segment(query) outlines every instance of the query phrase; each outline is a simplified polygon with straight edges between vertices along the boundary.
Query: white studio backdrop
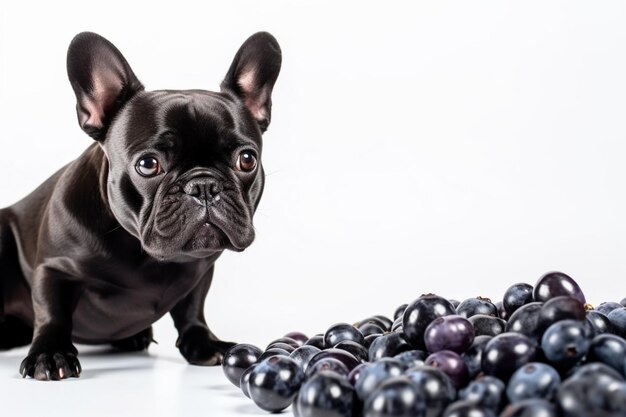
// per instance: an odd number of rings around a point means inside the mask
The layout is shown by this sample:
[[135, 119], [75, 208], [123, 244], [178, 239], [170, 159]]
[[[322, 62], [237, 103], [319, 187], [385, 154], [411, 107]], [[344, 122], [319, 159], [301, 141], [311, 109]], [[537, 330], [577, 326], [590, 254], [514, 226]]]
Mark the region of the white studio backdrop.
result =
[[[217, 89], [238, 47], [252, 33], [264, 29], [275, 35], [283, 48], [283, 68], [275, 88], [272, 124], [265, 136], [263, 162], [268, 175], [265, 193], [255, 218], [257, 241], [243, 253], [226, 253], [219, 261], [205, 311], [210, 326], [223, 338], [263, 345], [289, 331], [321, 332], [337, 321], [351, 322], [373, 314], [392, 314], [396, 306], [429, 291], [457, 299], [481, 295], [499, 299], [510, 284], [521, 281], [533, 283], [545, 272], [560, 269], [578, 280], [591, 303], [626, 298], [626, 163], [626, 7], [623, 2], [543, 1], [316, 2], [266, 1], [144, 2], [71, 3], [66, 2], [4, 2], [0, 4], [0, 206], [10, 205], [28, 193], [61, 166], [78, 156], [92, 141], [77, 127], [74, 96], [64, 71], [67, 46], [76, 33], [86, 30], [100, 33], [119, 47], [147, 89]], [[173, 345], [176, 335], [168, 315], [157, 324], [156, 340]]]

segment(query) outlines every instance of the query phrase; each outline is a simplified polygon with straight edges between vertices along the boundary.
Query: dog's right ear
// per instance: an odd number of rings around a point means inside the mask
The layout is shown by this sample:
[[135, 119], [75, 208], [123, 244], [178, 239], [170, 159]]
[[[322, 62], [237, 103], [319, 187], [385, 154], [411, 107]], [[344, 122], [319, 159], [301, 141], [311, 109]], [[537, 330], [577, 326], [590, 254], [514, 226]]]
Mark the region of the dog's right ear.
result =
[[84, 32], [77, 35], [72, 41], [69, 47], [67, 57], [67, 65], [68, 77], [76, 96], [77, 102], [76, 106], [79, 124], [86, 133], [98, 141], [102, 141], [113, 118], [125, 103], [136, 93], [144, 88], [133, 72], [126, 60], [115, 46], [104, 38], [94, 33]]

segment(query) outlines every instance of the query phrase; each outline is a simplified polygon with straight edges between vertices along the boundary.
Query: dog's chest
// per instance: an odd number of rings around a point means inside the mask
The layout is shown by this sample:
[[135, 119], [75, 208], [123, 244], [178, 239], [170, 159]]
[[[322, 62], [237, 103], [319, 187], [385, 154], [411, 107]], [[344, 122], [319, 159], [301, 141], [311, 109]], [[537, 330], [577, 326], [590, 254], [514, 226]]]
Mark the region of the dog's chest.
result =
[[137, 268], [117, 268], [113, 271], [107, 270], [87, 280], [84, 287], [73, 315], [73, 340], [82, 343], [102, 343], [131, 336], [145, 329], [169, 311], [196, 286], [201, 279], [210, 279], [206, 274], [208, 266], [195, 264], [154, 264]]

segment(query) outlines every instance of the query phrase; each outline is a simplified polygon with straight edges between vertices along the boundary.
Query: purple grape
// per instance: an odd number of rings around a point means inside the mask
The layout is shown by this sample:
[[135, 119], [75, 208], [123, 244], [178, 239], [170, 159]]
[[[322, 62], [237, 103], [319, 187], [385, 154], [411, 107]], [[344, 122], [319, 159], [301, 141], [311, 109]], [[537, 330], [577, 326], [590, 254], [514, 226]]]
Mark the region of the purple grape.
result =
[[494, 376], [506, 382], [517, 369], [525, 364], [534, 360], [537, 352], [537, 345], [535, 341], [522, 334], [514, 333], [504, 333], [492, 338], [486, 345], [482, 354], [482, 369], [485, 374]]
[[546, 274], [538, 280], [533, 292], [533, 297], [535, 301], [545, 302], [552, 298], [559, 296], [569, 296], [577, 299], [580, 303], [585, 304], [586, 302], [585, 296], [579, 286], [572, 278], [565, 274], [560, 272], [552, 272]]
[[425, 346], [423, 337], [426, 329], [433, 320], [440, 317], [457, 313], [450, 302], [444, 298], [433, 294], [427, 294], [420, 297], [408, 305], [404, 313], [402, 323], [403, 330], [406, 336], [407, 340], [414, 348], [424, 350]]
[[456, 309], [456, 315], [458, 315], [467, 318], [477, 314], [480, 314], [497, 317], [498, 313], [497, 307], [493, 304], [489, 298], [485, 298], [479, 296], [479, 297], [467, 299], [461, 302]]
[[356, 381], [356, 385], [355, 386], [358, 397], [363, 401], [383, 382], [389, 378], [402, 375], [403, 371], [403, 365], [399, 361], [389, 358], [383, 358], [375, 362], [367, 364], [360, 373], [360, 377]]
[[508, 288], [505, 293], [502, 301], [503, 307], [507, 314], [509, 316], [522, 306], [533, 301], [533, 287], [526, 283], [517, 283]]
[[351, 370], [349, 374], [348, 375], [348, 379], [350, 382], [352, 386], [356, 386], [356, 383], [360, 377], [362, 372], [369, 363], [361, 363]]
[[332, 348], [323, 350], [311, 358], [309, 362], [309, 367], [315, 365], [315, 363], [323, 359], [328, 357], [339, 360], [341, 362], [347, 367], [349, 371], [355, 367], [361, 362], [350, 353], [344, 350]]
[[290, 405], [297, 394], [304, 377], [302, 370], [294, 360], [286, 356], [274, 356], [258, 363], [252, 371], [249, 379], [248, 388], [250, 396], [257, 406], [269, 412], [278, 412], [283, 410]]
[[459, 353], [463, 353], [472, 343], [474, 339], [474, 329], [470, 321], [462, 316], [454, 315], [445, 316], [437, 318], [425, 329], [424, 339], [426, 347], [429, 352], [435, 352], [443, 350], [450, 350]]
[[335, 345], [335, 348], [338, 349], [344, 350], [350, 353], [356, 357], [360, 362], [364, 362], [368, 361], [368, 350], [363, 345], [353, 341], [349, 340], [345, 340]]
[[291, 353], [289, 357], [296, 361], [303, 371], [306, 371], [310, 360], [317, 354], [322, 351], [320, 349], [314, 346], [308, 345], [303, 345]]
[[406, 370], [405, 375], [415, 383], [425, 394], [426, 412], [426, 417], [439, 417], [443, 411], [456, 397], [457, 391], [449, 377], [439, 369], [429, 366], [417, 366]]
[[330, 327], [326, 332], [324, 336], [324, 344], [325, 348], [331, 348], [343, 341], [349, 340], [363, 345], [363, 336], [361, 332], [353, 326], [346, 323], [339, 323]]
[[614, 302], [604, 302], [593, 309], [607, 316], [612, 311], [616, 309], [624, 307], [622, 305], [622, 304]]
[[491, 336], [476, 336], [472, 344], [461, 356], [465, 363], [468, 369], [469, 374], [472, 379], [476, 377], [481, 371], [482, 363], [482, 354], [486, 345], [493, 337]]
[[544, 303], [538, 302], [533, 302], [524, 305], [516, 310], [508, 319], [506, 327], [506, 332], [511, 332], [520, 333], [539, 342], [542, 333], [539, 327], [539, 312]]
[[363, 417], [382, 417], [397, 416], [426, 417], [426, 408], [424, 395], [412, 381], [404, 376], [398, 376], [389, 379], [384, 382], [368, 396], [364, 404], [363, 413]]
[[299, 346], [301, 346], [305, 344], [309, 339], [305, 334], [300, 332], [295, 331], [293, 332], [287, 333], [284, 337], [293, 339], [297, 342]]
[[505, 402], [504, 395], [506, 387], [504, 383], [497, 378], [490, 376], [483, 376], [473, 381], [465, 388], [459, 392], [459, 400], [469, 400], [478, 404], [482, 407], [491, 410], [496, 413], [499, 412]]
[[538, 328], [541, 334], [551, 325], [556, 322], [561, 320], [570, 319], [580, 321], [584, 321], [586, 317], [586, 313], [584, 305], [574, 298], [567, 296], [557, 296], [545, 302], [539, 311], [538, 322]]
[[331, 357], [326, 357], [316, 362], [312, 365], [307, 368], [305, 375], [307, 379], [313, 375], [321, 371], [330, 371], [347, 377], [350, 371], [342, 362], [338, 360]]
[[557, 371], [552, 367], [546, 364], [537, 362], [531, 362], [521, 367], [514, 373], [509, 381], [506, 392], [510, 402], [515, 403], [520, 401], [534, 398], [538, 398], [551, 401], [554, 397], [561, 382], [561, 379]]
[[506, 327], [506, 321], [498, 317], [488, 316], [486, 315], [479, 314], [472, 316], [468, 319], [472, 325], [474, 329], [474, 336], [495, 336], [504, 332]]
[[446, 350], [443, 350], [430, 354], [425, 361], [426, 365], [435, 367], [445, 373], [453, 383], [457, 389], [466, 385], [469, 379], [469, 373], [466, 365], [461, 357], [458, 353]]
[[258, 359], [259, 362], [271, 357], [276, 356], [290, 356], [290, 352], [280, 348], [270, 348], [261, 354]]
[[392, 357], [404, 351], [412, 350], [412, 347], [407, 342], [402, 334], [398, 333], [389, 333], [375, 339], [371, 344], [369, 348], [369, 360], [372, 362], [387, 357]]
[[258, 347], [248, 344], [237, 344], [229, 349], [225, 354], [222, 364], [222, 368], [225, 375], [230, 382], [239, 388], [241, 376], [246, 369], [258, 361], [260, 356], [262, 355], [262, 351]]
[[362, 325], [357, 329], [362, 333], [364, 337], [374, 334], [379, 335], [383, 335], [384, 331], [381, 327], [373, 323], [366, 323]]
[[383, 315], [376, 315], [372, 317], [376, 319], [377, 319], [383, 323], [384, 324], [383, 328], [387, 331], [389, 331], [390, 330], [393, 323], [393, 320], [392, 320], [387, 317]]
[[[271, 348], [272, 347], [277, 344], [285, 344], [291, 347], [292, 351], [296, 349], [302, 345], [299, 343], [294, 339], [285, 336], [281, 338], [274, 340], [267, 345], [266, 350]], [[279, 346], [277, 346], [281, 348], [283, 347]]]
[[319, 349], [323, 350], [324, 348], [324, 335], [320, 334], [318, 334], [308, 339], [308, 341], [304, 344], [316, 347]]
[[294, 413], [295, 417], [352, 417], [353, 413], [355, 392], [353, 387], [346, 378], [332, 372], [326, 371], [321, 371], [305, 382], [300, 389], [294, 406]]
[[287, 351], [290, 355], [296, 348], [291, 345], [285, 343], [279, 342], [274, 342], [268, 346], [266, 350], [275, 349], [281, 349]]

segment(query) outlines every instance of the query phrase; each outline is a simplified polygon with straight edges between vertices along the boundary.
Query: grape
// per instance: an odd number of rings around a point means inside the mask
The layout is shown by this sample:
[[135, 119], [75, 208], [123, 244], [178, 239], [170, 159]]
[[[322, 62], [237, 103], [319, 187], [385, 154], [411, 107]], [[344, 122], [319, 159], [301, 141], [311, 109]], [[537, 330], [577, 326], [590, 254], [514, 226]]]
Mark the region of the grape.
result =
[[466, 365], [458, 353], [446, 350], [443, 350], [430, 354], [425, 361], [426, 365], [432, 366], [438, 368], [448, 376], [457, 389], [466, 385], [469, 379], [469, 373]]
[[585, 304], [586, 300], [581, 289], [578, 285], [572, 278], [565, 274], [560, 272], [551, 272], [540, 278], [534, 288], [533, 295], [534, 300], [537, 301], [544, 302], [552, 298], [559, 296], [569, 296], [577, 299], [580, 303]]
[[336, 373], [347, 377], [350, 371], [342, 362], [338, 360], [331, 357], [327, 357], [315, 362], [313, 365], [312, 365], [307, 368], [305, 375], [307, 379], [313, 375], [321, 371], [331, 371]]
[[611, 367], [620, 373], [624, 371], [624, 365], [626, 358], [626, 340], [618, 336], [610, 334], [602, 334], [595, 337], [590, 344], [586, 361], [601, 362]]
[[384, 331], [381, 327], [373, 323], [366, 323], [357, 328], [362, 334], [365, 337], [374, 334], [379, 335], [383, 335]]
[[[283, 337], [275, 340], [269, 343], [267, 347], [266, 346], [266, 350], [272, 347], [277, 344], [287, 345], [291, 347], [291, 352], [302, 345], [296, 341], [296, 340], [286, 336]], [[281, 346], [277, 346], [282, 348], [284, 348]]]
[[497, 307], [492, 303], [490, 299], [481, 297], [467, 299], [461, 302], [456, 309], [456, 314], [466, 318], [470, 317], [477, 314], [480, 314], [497, 317], [498, 313]]
[[317, 417], [321, 416], [330, 417], [352, 417], [354, 404], [354, 388], [345, 377], [329, 371], [321, 371], [305, 382], [300, 389], [295, 405], [297, 404], [297, 412], [293, 411], [296, 417]]
[[497, 378], [489, 376], [483, 376], [476, 380], [471, 382], [468, 386], [459, 392], [459, 400], [469, 400], [475, 402], [483, 407], [491, 410], [495, 413], [499, 412], [504, 403], [505, 384]]
[[273, 356], [290, 356], [290, 352], [280, 348], [271, 348], [269, 349], [268, 349], [259, 356], [258, 360], [259, 362]]
[[617, 309], [611, 311], [607, 317], [611, 323], [612, 328], [614, 333], [622, 337], [622, 338], [626, 338], [626, 307]]
[[547, 359], [553, 364], [563, 368], [571, 367], [573, 365], [585, 356], [589, 348], [592, 336], [588, 328], [585, 323], [573, 320], [562, 320], [551, 325], [546, 331], [543, 336], [541, 344], [542, 349]]
[[459, 300], [454, 299], [451, 299], [447, 300], [451, 303], [450, 304], [454, 307], [455, 311], [458, 306], [459, 306], [460, 302]]
[[285, 343], [279, 342], [273, 342], [273, 343], [269, 345], [266, 351], [272, 349], [281, 349], [286, 351], [290, 354], [296, 349], [291, 345]]
[[256, 366], [256, 364], [249, 366], [246, 370], [245, 369], [241, 376], [239, 385], [241, 390], [246, 397], [250, 398], [249, 389], [249, 381], [251, 373], [254, 369]]
[[442, 416], [445, 417], [496, 417], [496, 414], [488, 408], [485, 408], [473, 401], [466, 400], [462, 400], [454, 403], [447, 407]]
[[389, 358], [383, 358], [375, 362], [366, 365], [361, 372], [359, 377], [356, 381], [355, 389], [359, 398], [364, 401], [381, 383], [390, 378], [402, 375], [403, 371], [403, 365], [399, 361]]
[[435, 352], [443, 350], [450, 350], [458, 353], [462, 353], [472, 344], [474, 337], [474, 328], [469, 320], [459, 315], [451, 315], [437, 318], [425, 329], [424, 340], [426, 347], [429, 352]]
[[428, 356], [426, 352], [419, 350], [412, 350], [408, 351], [402, 352], [392, 357], [404, 364], [406, 368], [410, 368], [419, 365], [423, 365], [426, 358]]
[[425, 348], [423, 337], [426, 329], [431, 322], [436, 318], [457, 313], [449, 301], [442, 297], [433, 294], [421, 295], [417, 300], [407, 306], [403, 316], [402, 325], [403, 329], [408, 341], [414, 348], [424, 350]]
[[548, 400], [552, 400], [561, 382], [561, 379], [557, 371], [549, 365], [537, 362], [531, 362], [521, 367], [514, 373], [509, 381], [506, 393], [510, 402], [513, 403], [528, 399], [537, 398]]
[[345, 340], [335, 345], [335, 348], [338, 349], [344, 350], [350, 353], [357, 358], [360, 362], [364, 362], [368, 361], [368, 350], [363, 345], [353, 341], [349, 340]]
[[274, 356], [258, 363], [251, 372], [248, 385], [249, 395], [258, 407], [270, 412], [278, 412], [288, 407], [296, 396], [301, 383], [304, 378], [304, 374], [296, 362], [292, 359], [286, 356]]
[[319, 349], [324, 349], [324, 335], [320, 334], [317, 334], [310, 338], [304, 345], [308, 345], [316, 347]]
[[393, 316], [395, 322], [398, 318], [401, 318], [404, 313], [405, 310], [408, 305], [406, 304], [402, 304], [396, 309]]
[[310, 361], [317, 353], [321, 352], [321, 350], [314, 346], [308, 345], [303, 345], [291, 353], [290, 356], [300, 367], [303, 371], [307, 371], [306, 370]]
[[533, 301], [533, 287], [526, 283], [519, 283], [511, 286], [506, 290], [502, 301], [504, 309], [509, 316], [522, 306]]
[[558, 321], [568, 319], [583, 321], [586, 317], [586, 313], [584, 305], [574, 298], [567, 296], [559, 296], [551, 299], [544, 303], [539, 312], [538, 323], [538, 328], [541, 334], [552, 324]]
[[596, 335], [612, 332], [612, 326], [610, 321], [607, 316], [597, 311], [592, 310], [587, 312], [586, 319]]
[[404, 351], [412, 350], [412, 348], [405, 339], [403, 335], [399, 333], [389, 333], [375, 339], [370, 346], [368, 352], [370, 361], [375, 361], [382, 358], [388, 357], [392, 357]]
[[246, 369], [258, 361], [260, 356], [262, 355], [262, 351], [258, 347], [248, 344], [239, 344], [232, 347], [225, 353], [222, 365], [222, 369], [228, 380], [236, 386], [240, 388], [240, 382], [241, 376]]
[[383, 335], [381, 334], [372, 334], [374, 335], [369, 335], [365, 337], [364, 338], [363, 346], [367, 349], [369, 350], [373, 341]]
[[527, 400], [523, 400], [514, 404], [507, 406], [500, 415], [500, 417], [559, 417], [559, 414], [553, 404], [545, 400], [537, 399], [529, 399]]
[[506, 321], [498, 317], [489, 316], [481, 314], [477, 314], [472, 316], [468, 319], [474, 328], [474, 332], [475, 336], [495, 336], [499, 334], [504, 332], [506, 328]]
[[533, 302], [524, 305], [516, 310], [508, 319], [505, 331], [510, 332], [520, 333], [528, 337], [537, 341], [541, 339], [541, 331], [539, 327], [539, 313], [543, 305], [541, 302]]
[[296, 341], [298, 345], [298, 347], [304, 345], [309, 339], [306, 335], [300, 332], [295, 331], [287, 334], [283, 337], [289, 338]]
[[604, 302], [597, 306], [596, 306], [594, 310], [599, 312], [607, 316], [612, 311], [616, 309], [624, 307], [622, 305], [622, 304], [614, 302]]
[[445, 373], [438, 369], [430, 366], [416, 366], [405, 371], [405, 375], [417, 385], [425, 393], [426, 413], [426, 417], [439, 417], [443, 411], [456, 397], [457, 392], [451, 380]]
[[512, 333], [503, 333], [491, 339], [486, 345], [482, 354], [482, 369], [485, 374], [495, 376], [506, 382], [517, 369], [525, 364], [534, 360], [536, 355], [537, 345], [535, 341], [522, 334]]
[[362, 372], [368, 364], [369, 363], [361, 363], [351, 370], [349, 374], [348, 375], [348, 379], [350, 382], [352, 386], [356, 386], [356, 383], [360, 377]]
[[574, 376], [565, 380], [558, 389], [557, 398], [557, 402], [562, 411], [563, 417], [603, 417], [622, 416], [626, 415], [626, 383], [617, 380], [603, 373], [599, 373], [589, 377]]
[[470, 378], [473, 378], [481, 372], [482, 368], [482, 354], [486, 345], [493, 337], [491, 336], [476, 336], [471, 346], [462, 354], [462, 358], [467, 366]]
[[363, 336], [361, 332], [353, 326], [346, 323], [339, 323], [330, 327], [327, 331], [324, 336], [324, 344], [325, 348], [333, 347], [339, 343], [343, 341], [349, 340], [363, 345]]
[[377, 387], [366, 399], [363, 410], [363, 417], [386, 417], [393, 416], [426, 417], [426, 406], [423, 392], [408, 378], [404, 376], [398, 376], [388, 379]]
[[311, 358], [309, 362], [309, 366], [313, 366], [317, 362], [323, 359], [328, 357], [339, 360], [341, 362], [347, 367], [349, 371], [356, 367], [360, 362], [350, 353], [344, 350], [334, 348], [330, 348], [321, 351]]

